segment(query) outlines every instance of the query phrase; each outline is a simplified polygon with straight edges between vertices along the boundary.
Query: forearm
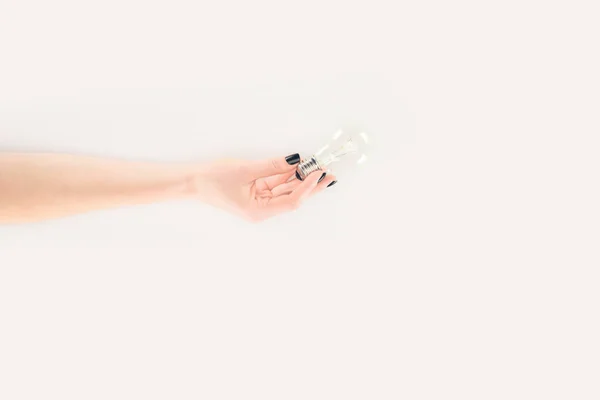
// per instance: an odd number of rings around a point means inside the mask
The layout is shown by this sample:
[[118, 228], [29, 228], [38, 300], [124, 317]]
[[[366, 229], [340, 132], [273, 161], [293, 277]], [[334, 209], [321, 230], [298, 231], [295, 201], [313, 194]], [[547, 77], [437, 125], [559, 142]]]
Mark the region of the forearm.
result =
[[134, 162], [83, 156], [52, 154], [0, 154], [0, 223], [30, 221], [63, 216], [97, 209], [186, 198], [193, 195], [193, 182], [197, 179], [198, 171], [190, 165], [162, 163]]

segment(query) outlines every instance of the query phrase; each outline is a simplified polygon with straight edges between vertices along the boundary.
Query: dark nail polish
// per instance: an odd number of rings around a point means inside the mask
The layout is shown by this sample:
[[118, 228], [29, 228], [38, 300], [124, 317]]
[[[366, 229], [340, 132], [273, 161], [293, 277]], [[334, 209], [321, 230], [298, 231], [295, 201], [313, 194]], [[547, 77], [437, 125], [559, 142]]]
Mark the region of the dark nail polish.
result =
[[318, 183], [319, 183], [325, 178], [326, 174], [327, 173], [323, 173], [321, 177], [319, 178]]
[[296, 153], [286, 157], [286, 162], [290, 165], [298, 164], [300, 161], [300, 155], [297, 153]]
[[297, 170], [295, 174], [297, 179], [301, 181], [303, 180], [298, 171]]
[[337, 179], [336, 181], [332, 181], [327, 187], [331, 187], [332, 186], [336, 183], [337, 183]]

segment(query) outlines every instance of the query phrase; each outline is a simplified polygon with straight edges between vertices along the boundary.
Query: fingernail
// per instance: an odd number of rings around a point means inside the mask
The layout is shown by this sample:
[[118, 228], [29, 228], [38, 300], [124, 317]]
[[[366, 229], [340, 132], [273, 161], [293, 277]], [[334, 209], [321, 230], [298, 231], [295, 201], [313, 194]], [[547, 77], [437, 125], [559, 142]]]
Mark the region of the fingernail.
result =
[[321, 177], [319, 178], [318, 183], [319, 183], [325, 178], [326, 174], [327, 173], [323, 173]]
[[303, 180], [298, 171], [297, 170], [295, 174], [297, 179], [301, 181]]
[[330, 187], [333, 186], [336, 182], [337, 184], [337, 180], [333, 181], [326, 187]]
[[296, 153], [286, 157], [286, 161], [289, 165], [293, 165], [299, 163], [300, 161], [300, 155], [297, 153]]

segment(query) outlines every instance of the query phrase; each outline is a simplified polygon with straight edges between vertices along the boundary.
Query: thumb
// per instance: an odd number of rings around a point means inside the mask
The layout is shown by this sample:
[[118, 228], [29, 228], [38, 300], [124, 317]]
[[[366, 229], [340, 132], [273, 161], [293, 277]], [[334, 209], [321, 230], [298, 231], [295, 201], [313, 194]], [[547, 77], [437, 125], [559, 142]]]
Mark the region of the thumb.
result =
[[286, 157], [281, 157], [256, 161], [252, 162], [247, 165], [247, 170], [249, 174], [249, 178], [253, 179], [281, 174], [291, 171], [296, 168], [300, 161], [300, 156], [297, 152]]

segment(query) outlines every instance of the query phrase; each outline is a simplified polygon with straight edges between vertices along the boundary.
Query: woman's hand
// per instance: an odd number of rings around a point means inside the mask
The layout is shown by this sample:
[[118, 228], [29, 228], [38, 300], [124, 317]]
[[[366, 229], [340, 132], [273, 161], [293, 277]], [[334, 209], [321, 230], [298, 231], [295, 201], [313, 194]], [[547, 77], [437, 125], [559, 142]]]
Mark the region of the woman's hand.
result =
[[262, 161], [228, 160], [199, 165], [195, 164], [140, 162], [62, 154], [34, 153], [0, 153], [0, 223], [28, 222], [71, 215], [96, 210], [136, 204], [151, 203], [192, 197], [239, 215], [251, 221], [259, 221], [279, 213], [296, 209], [305, 199], [335, 182], [334, 177], [321, 171], [315, 171], [302, 182], [294, 178], [296, 166], [301, 160], [298, 154]]
[[190, 187], [193, 194], [202, 201], [240, 216], [248, 220], [257, 222], [287, 211], [295, 210], [308, 198], [336, 182], [335, 177], [320, 170], [313, 172], [303, 181], [296, 179], [295, 174], [296, 167], [300, 160], [299, 154], [293, 154], [289, 156], [258, 161], [236, 160], [221, 160], [202, 167], [200, 172], [192, 178]]

